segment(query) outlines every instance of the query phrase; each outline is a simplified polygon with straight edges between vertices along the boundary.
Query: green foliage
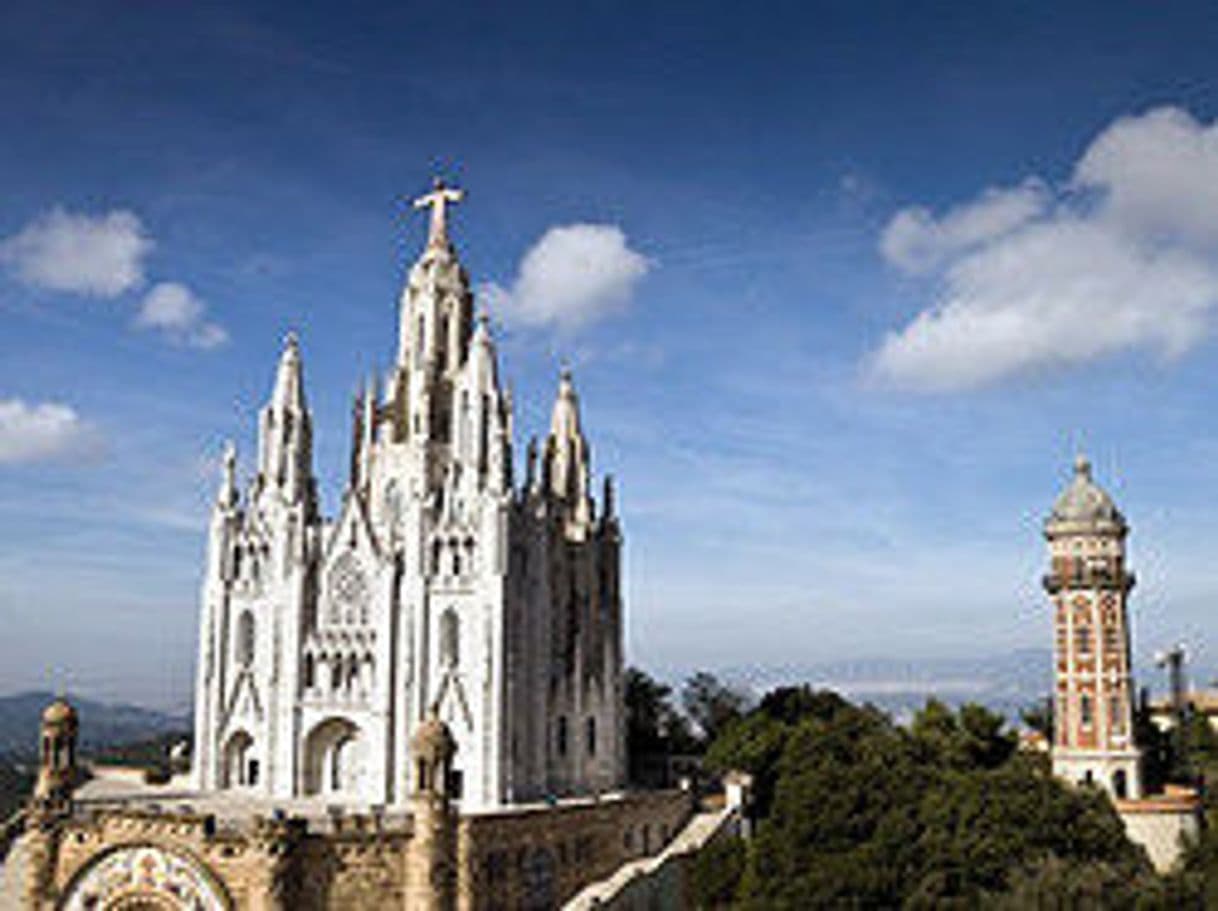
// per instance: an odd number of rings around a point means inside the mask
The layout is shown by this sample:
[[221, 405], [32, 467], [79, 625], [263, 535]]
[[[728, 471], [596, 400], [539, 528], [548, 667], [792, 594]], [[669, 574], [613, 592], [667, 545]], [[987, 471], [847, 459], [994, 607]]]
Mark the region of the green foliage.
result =
[[0, 759], [0, 823], [4, 822], [14, 812], [23, 805], [30, 795], [35, 778], [31, 771]]
[[699, 852], [696, 858], [693, 878], [694, 886], [695, 906], [701, 909], [726, 909], [733, 905], [737, 885], [744, 870], [747, 857], [745, 841], [736, 837], [729, 837], [716, 840]]
[[686, 713], [698, 727], [702, 734], [705, 743], [711, 742], [733, 722], [739, 719], [749, 706], [750, 698], [747, 693], [724, 684], [709, 672], [698, 672], [689, 678], [682, 688], [681, 701]]
[[1145, 876], [1132, 880], [1122, 868], [1105, 862], [1089, 861], [1068, 862], [1056, 857], [1046, 857], [1013, 872], [1006, 892], [987, 894], [980, 903], [981, 907], [995, 911], [1022, 911], [1031, 907], [1043, 911], [1120, 911], [1140, 909], [1201, 908], [1194, 896], [1182, 893], [1169, 881], [1159, 881]]
[[690, 729], [688, 720], [672, 705], [672, 689], [637, 668], [628, 668], [625, 673], [625, 693], [627, 748], [630, 780], [637, 783], [646, 782], [646, 762], [655, 757], [699, 751], [699, 744]]
[[1054, 722], [1053, 701], [1051, 697], [1047, 697], [1024, 708], [1021, 713], [1021, 719], [1028, 728], [1037, 732], [1052, 744], [1054, 737]]
[[[1020, 754], [1001, 717], [973, 704], [955, 711], [936, 701], [929, 702], [906, 730], [872, 708], [857, 708], [830, 693], [815, 693], [805, 687], [778, 690], [724, 732], [709, 749], [706, 762], [717, 771], [738, 767], [755, 775], [757, 828], [734, 888], [726, 886], [735, 866], [710, 860], [696, 874], [708, 907], [724, 907], [729, 890], [735, 907], [772, 909], [823, 907], [1038, 907], [1087, 907], [1088, 896], [1112, 893], [1111, 907], [1142, 907], [1140, 895], [1162, 907], [1168, 886], [1153, 876], [1141, 852], [1129, 843], [1110, 803], [1096, 791], [1069, 789], [1048, 774], [1043, 757]], [[1011, 904], [1021, 897], [1035, 897], [1031, 905]]]
[[766, 695], [755, 710], [728, 727], [710, 746], [704, 760], [704, 766], [713, 773], [721, 775], [734, 768], [750, 773], [754, 780], [754, 806], [756, 814], [761, 817], [768, 816], [779, 774], [778, 763], [783, 753], [788, 735], [803, 719], [818, 719], [829, 721], [847, 709], [854, 711], [849, 704], [834, 693], [812, 691], [808, 686], [780, 688]]
[[94, 752], [89, 758], [92, 762], [103, 765], [118, 765], [144, 767], [159, 767], [167, 764], [170, 752], [177, 743], [191, 740], [191, 733], [182, 731], [171, 731], [146, 738], [125, 743], [109, 746]]

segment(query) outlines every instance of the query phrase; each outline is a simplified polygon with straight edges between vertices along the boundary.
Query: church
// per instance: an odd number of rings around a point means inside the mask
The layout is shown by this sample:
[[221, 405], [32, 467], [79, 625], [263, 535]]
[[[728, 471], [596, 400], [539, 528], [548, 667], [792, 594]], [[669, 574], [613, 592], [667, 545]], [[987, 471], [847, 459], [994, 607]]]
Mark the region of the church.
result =
[[582, 429], [578, 399], [569, 370], [560, 377], [548, 436], [528, 444], [524, 482], [514, 478], [512, 399], [501, 382], [488, 316], [475, 313], [473, 292], [448, 231], [448, 210], [463, 194], [438, 182], [415, 206], [431, 210], [428, 239], [399, 296], [397, 357], [384, 379], [369, 378], [353, 409], [350, 472], [337, 517], [321, 515], [313, 466], [313, 423], [307, 401], [301, 344], [288, 335], [258, 425], [256, 473], [244, 491], [237, 484], [235, 451], [229, 446], [211, 519], [200, 615], [196, 689], [194, 774], [200, 791], [241, 790], [277, 798], [318, 797], [328, 803], [395, 806], [406, 802], [411, 740], [418, 726], [434, 716], [446, 724], [456, 742], [451, 794], [464, 809], [479, 809], [555, 795], [604, 791], [623, 784], [621, 536], [608, 477], [598, 503], [591, 495], [590, 449]]
[[[313, 429], [300, 341], [287, 337], [258, 423], [256, 463], [249, 484], [239, 485], [235, 448], [228, 446], [210, 521], [201, 595], [193, 751], [189, 769], [162, 782], [95, 767], [83, 782], [76, 757], [77, 731], [88, 722], [64, 699], [43, 713], [35, 793], [0, 842], [0, 908], [208, 911], [385, 908], [426, 909], [553, 909], [590, 889], [599, 897], [641, 887], [679, 892], [692, 852], [738, 814], [743, 799], [698, 827], [692, 790], [632, 791], [626, 788], [620, 559], [622, 536], [608, 477], [599, 500], [592, 497], [591, 457], [572, 376], [562, 372], [545, 440], [527, 444], [522, 481], [515, 480], [512, 400], [501, 381], [488, 318], [476, 314], [470, 282], [448, 233], [447, 213], [462, 193], [439, 183], [415, 204], [430, 211], [429, 237], [400, 294], [397, 353], [388, 375], [368, 380], [353, 407], [349, 475], [336, 517], [322, 515], [313, 463]], [[689, 824], [698, 839], [679, 838]]]

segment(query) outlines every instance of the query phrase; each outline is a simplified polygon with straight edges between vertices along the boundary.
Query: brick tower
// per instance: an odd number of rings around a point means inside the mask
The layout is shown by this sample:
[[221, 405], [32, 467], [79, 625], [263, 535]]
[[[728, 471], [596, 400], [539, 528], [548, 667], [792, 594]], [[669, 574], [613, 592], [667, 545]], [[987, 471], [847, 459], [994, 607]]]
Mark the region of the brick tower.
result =
[[1057, 500], [1044, 526], [1051, 558], [1051, 570], [1043, 579], [1054, 608], [1055, 647], [1054, 734], [1052, 756], [1054, 774], [1073, 783], [1091, 783], [1107, 790], [1116, 799], [1141, 797], [1140, 757], [1134, 741], [1132, 709], [1133, 687], [1127, 601], [1135, 580], [1125, 566], [1125, 539], [1129, 528], [1109, 495], [1093, 481], [1090, 463], [1081, 455], [1076, 461], [1071, 482]]

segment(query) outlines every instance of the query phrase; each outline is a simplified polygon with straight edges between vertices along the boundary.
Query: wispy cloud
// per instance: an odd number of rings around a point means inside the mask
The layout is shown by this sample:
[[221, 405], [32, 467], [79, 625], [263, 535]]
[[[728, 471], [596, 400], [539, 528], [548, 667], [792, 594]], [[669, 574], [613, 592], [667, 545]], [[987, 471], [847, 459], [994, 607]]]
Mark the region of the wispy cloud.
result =
[[162, 282], [153, 287], [145, 297], [134, 322], [135, 328], [160, 332], [174, 343], [202, 349], [211, 349], [224, 344], [229, 338], [228, 332], [221, 325], [205, 320], [206, 304], [188, 288], [180, 283]]
[[144, 282], [144, 260], [154, 247], [139, 218], [128, 210], [117, 210], [98, 215], [75, 213], [56, 207], [35, 219], [18, 233], [0, 242], [0, 260], [17, 279], [26, 285], [46, 290], [112, 299]]
[[614, 225], [575, 224], [550, 228], [523, 257], [511, 288], [492, 283], [481, 288], [484, 299], [507, 323], [525, 327], [554, 328], [565, 331], [575, 330], [628, 306], [632, 299], [638, 282], [654, 267], [652, 261], [629, 246], [624, 232]]
[[1181, 355], [1206, 335], [1218, 297], [1218, 124], [1203, 124], [1181, 109], [1168, 107], [1116, 121], [1097, 136], [1077, 163], [1070, 183], [1053, 192], [1042, 179], [1032, 178], [1014, 187], [985, 189], [976, 199], [936, 216], [922, 206], [898, 211], [882, 234], [880, 249], [889, 262], [909, 274], [931, 274], [941, 287], [936, 300], [903, 328], [889, 334], [870, 360], [871, 375], [886, 383], [922, 391], [948, 391], [980, 387], [1015, 375], [1085, 363], [1122, 351], [1145, 349], [1168, 358]]
[[32, 404], [16, 398], [0, 399], [0, 464], [14, 464], [66, 459], [87, 460], [96, 456], [100, 450], [100, 438], [92, 427], [82, 420], [72, 407], [60, 403], [48, 402]]

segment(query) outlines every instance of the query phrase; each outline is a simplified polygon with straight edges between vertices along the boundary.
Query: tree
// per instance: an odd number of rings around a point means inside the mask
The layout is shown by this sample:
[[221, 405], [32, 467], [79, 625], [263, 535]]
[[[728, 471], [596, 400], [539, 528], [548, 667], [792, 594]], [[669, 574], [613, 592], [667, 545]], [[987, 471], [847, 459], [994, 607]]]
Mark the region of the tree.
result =
[[1042, 735], [1050, 744], [1054, 741], [1054, 724], [1053, 701], [1049, 696], [1023, 708], [1021, 712], [1021, 719], [1028, 728]]
[[739, 719], [749, 707], [750, 697], [746, 692], [727, 686], [711, 673], [700, 671], [691, 676], [685, 683], [681, 693], [681, 701], [686, 713], [701, 732], [705, 743], [713, 742], [731, 723]]
[[[755, 908], [862, 907], [1013, 907], [1010, 895], [1051, 896], [1044, 907], [1084, 907], [1097, 889], [1113, 886], [1113, 907], [1126, 907], [1126, 896], [1146, 896], [1139, 906], [1168, 907], [1164, 882], [1155, 877], [1141, 851], [1132, 845], [1106, 796], [1092, 791], [1067, 787], [1049, 774], [1041, 757], [1020, 753], [1001, 717], [977, 705], [954, 710], [931, 700], [906, 729], [871, 707], [854, 707], [834, 694], [790, 687], [765, 696], [758, 707], [731, 726], [709, 747], [707, 763], [751, 771], [757, 780], [757, 827], [733, 884], [733, 865], [725, 859], [695, 873], [707, 906]], [[1178, 897], [1191, 894], [1182, 886], [1170, 894]]]
[[627, 750], [630, 779], [637, 783], [662, 783], [663, 773], [659, 775], [661, 782], [652, 782], [653, 775], [648, 774], [648, 764], [670, 755], [689, 752], [696, 747], [697, 741], [690, 730], [688, 720], [675, 709], [671, 701], [672, 688], [659, 682], [640, 669], [628, 668], [625, 674], [625, 693]]

